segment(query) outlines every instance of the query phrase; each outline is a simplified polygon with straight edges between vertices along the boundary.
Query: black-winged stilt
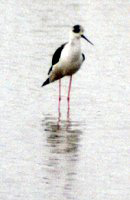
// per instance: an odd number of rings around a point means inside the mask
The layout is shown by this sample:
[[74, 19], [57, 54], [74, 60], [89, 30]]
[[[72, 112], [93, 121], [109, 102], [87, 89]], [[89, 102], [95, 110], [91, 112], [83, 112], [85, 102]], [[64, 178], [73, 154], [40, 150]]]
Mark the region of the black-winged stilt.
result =
[[70, 33], [70, 37], [69, 42], [62, 44], [55, 52], [52, 58], [52, 65], [48, 72], [49, 78], [48, 76], [47, 80], [41, 85], [44, 86], [48, 84], [57, 80], [59, 80], [59, 112], [60, 110], [61, 92], [61, 78], [63, 78], [65, 76], [70, 76], [70, 80], [69, 85], [67, 101], [68, 99], [68, 110], [69, 108], [70, 94], [72, 79], [72, 75], [77, 72], [80, 68], [82, 64], [85, 59], [85, 56], [82, 52], [81, 54], [81, 49], [80, 38], [83, 38], [93, 45], [93, 43], [91, 42], [83, 35], [84, 31], [83, 27], [80, 25], [76, 25], [74, 26], [73, 26], [71, 31]]

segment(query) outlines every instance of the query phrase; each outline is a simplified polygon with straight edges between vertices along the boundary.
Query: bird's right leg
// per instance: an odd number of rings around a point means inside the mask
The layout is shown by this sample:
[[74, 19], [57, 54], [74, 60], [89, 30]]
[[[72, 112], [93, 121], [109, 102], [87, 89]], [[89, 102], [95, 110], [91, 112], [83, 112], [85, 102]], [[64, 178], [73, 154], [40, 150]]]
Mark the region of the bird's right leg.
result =
[[70, 94], [72, 81], [72, 76], [70, 76], [70, 79], [68, 91], [68, 95], [67, 99], [68, 103], [68, 106], [67, 117], [69, 121], [70, 108]]
[[70, 76], [70, 79], [68, 91], [68, 97], [67, 98], [69, 104], [70, 101], [70, 94], [72, 81], [72, 76]]

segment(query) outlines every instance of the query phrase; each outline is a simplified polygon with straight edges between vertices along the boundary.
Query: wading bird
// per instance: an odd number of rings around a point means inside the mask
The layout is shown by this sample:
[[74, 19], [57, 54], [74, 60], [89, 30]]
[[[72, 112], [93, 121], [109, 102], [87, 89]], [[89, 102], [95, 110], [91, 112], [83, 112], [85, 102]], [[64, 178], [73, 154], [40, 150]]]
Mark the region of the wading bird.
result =
[[46, 81], [41, 85], [44, 86], [57, 80], [59, 80], [59, 108], [60, 110], [61, 92], [61, 78], [63, 78], [65, 76], [70, 76], [69, 88], [68, 89], [68, 98], [67, 96], [68, 102], [68, 106], [69, 104], [70, 98], [70, 94], [72, 79], [72, 75], [77, 72], [80, 68], [82, 64], [85, 59], [85, 55], [81, 52], [81, 49], [80, 38], [84, 38], [86, 40], [92, 45], [94, 44], [86, 38], [83, 34], [84, 32], [84, 28], [80, 25], [76, 25], [74, 26], [73, 26], [71, 31], [70, 34], [69, 42], [62, 44], [55, 52], [52, 58], [52, 65], [49, 70], [48, 72], [48, 76], [49, 76]]

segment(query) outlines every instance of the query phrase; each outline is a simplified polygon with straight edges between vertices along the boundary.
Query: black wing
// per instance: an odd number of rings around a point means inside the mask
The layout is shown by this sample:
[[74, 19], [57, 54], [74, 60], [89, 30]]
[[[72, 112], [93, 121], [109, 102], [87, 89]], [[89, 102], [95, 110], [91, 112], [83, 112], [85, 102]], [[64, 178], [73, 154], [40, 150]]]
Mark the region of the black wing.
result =
[[84, 62], [85, 59], [85, 56], [82, 52], [82, 56]]
[[64, 47], [67, 43], [65, 43], [59, 47], [55, 52], [52, 58], [52, 65], [49, 70], [48, 72], [48, 76], [52, 70], [54, 64], [55, 66], [56, 62], [57, 64], [60, 58], [61, 54], [61, 53]]

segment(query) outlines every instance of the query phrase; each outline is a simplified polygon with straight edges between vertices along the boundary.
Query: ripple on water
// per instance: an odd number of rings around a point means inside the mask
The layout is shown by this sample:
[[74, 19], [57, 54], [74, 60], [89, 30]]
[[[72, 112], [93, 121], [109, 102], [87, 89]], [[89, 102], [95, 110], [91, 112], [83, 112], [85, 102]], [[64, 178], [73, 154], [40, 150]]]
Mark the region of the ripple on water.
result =
[[47, 132], [47, 144], [48, 146], [53, 148], [53, 152], [56, 153], [60, 154], [63, 153], [69, 153], [76, 152], [78, 148], [79, 140], [80, 142], [80, 136], [82, 135], [82, 131], [84, 123], [84, 122], [77, 121], [73, 121], [68, 118], [66, 119], [68, 120], [62, 120], [59, 116], [58, 118], [50, 116], [45, 116], [43, 120], [42, 121], [42, 125], [44, 129], [45, 132]]

